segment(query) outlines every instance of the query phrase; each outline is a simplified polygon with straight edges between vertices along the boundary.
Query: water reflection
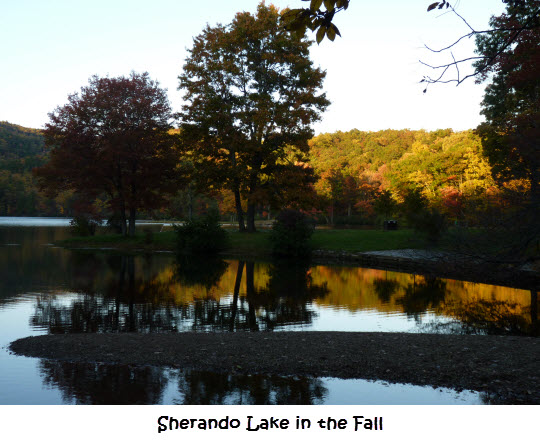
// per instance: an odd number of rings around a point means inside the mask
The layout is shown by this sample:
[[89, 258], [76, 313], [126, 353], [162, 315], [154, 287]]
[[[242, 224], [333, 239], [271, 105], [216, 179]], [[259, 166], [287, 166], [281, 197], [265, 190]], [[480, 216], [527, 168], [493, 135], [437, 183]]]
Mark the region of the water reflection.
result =
[[[296, 330], [386, 331], [539, 335], [537, 288], [519, 289], [389, 271], [339, 266], [312, 266], [306, 262], [261, 262], [215, 259], [175, 258], [172, 254], [124, 255], [112, 252], [74, 251], [45, 246], [69, 235], [68, 227], [0, 226], [0, 347], [17, 338], [38, 333], [111, 332], [175, 332], [179, 331]], [[39, 365], [45, 384], [61, 390], [65, 402], [92, 403], [195, 403], [200, 402], [291, 403], [314, 404], [321, 402], [339, 403], [360, 381], [339, 389], [335, 381], [321, 380], [246, 377], [230, 374], [173, 373], [169, 370], [97, 365], [82, 366], [41, 361]], [[25, 385], [40, 378], [34, 369], [26, 368], [23, 376], [17, 362], [25, 360], [0, 351], [3, 366], [0, 375], [0, 393], [15, 392], [14, 386]]]
[[504, 400], [487, 394], [467, 391], [459, 393], [454, 390], [351, 379], [347, 380], [331, 378], [293, 377], [254, 375], [245, 375], [148, 367], [48, 361], [42, 360], [39, 365], [40, 374], [46, 386], [60, 391], [64, 404], [114, 404], [118, 405], [135, 404], [224, 405], [278, 405], [289, 404], [310, 405], [333, 404], [475, 404], [504, 402]]
[[[45, 328], [51, 333], [96, 332], [156, 332], [190, 330], [271, 330], [297, 324], [309, 325], [316, 314], [311, 306], [315, 299], [325, 296], [328, 292], [326, 285], [313, 285], [308, 263], [288, 263], [280, 262], [264, 267], [268, 277], [262, 286], [256, 279], [258, 265], [253, 262], [226, 262], [220, 259], [208, 261], [177, 261], [163, 271], [155, 273], [148, 272], [153, 266], [153, 256], [146, 256], [140, 264], [141, 258], [132, 256], [101, 256], [90, 254], [74, 254], [75, 270], [85, 269], [82, 273], [74, 272], [71, 286], [73, 290], [72, 295], [51, 293], [37, 296], [31, 323], [36, 327]], [[232, 294], [223, 287], [234, 276]], [[206, 269], [208, 265], [212, 271], [207, 274], [196, 269]], [[137, 271], [141, 265], [147, 270], [146, 274]]]
[[[311, 267], [309, 263], [280, 261], [269, 263], [236, 260], [183, 258], [156, 255], [132, 256], [73, 251], [64, 263], [63, 286], [56, 285], [35, 295], [35, 311], [30, 320], [33, 327], [55, 333], [94, 332], [128, 332], [271, 330], [295, 329], [342, 330], [343, 316], [349, 316], [347, 330], [403, 330], [413, 333], [415, 326], [425, 333], [427, 321], [430, 332], [539, 335], [537, 292], [416, 275], [367, 269], [324, 266]], [[0, 303], [16, 296], [19, 285], [9, 286], [14, 279], [7, 278], [2, 284], [7, 288], [0, 299]], [[359, 316], [367, 312], [384, 320], [379, 329], [371, 329]], [[51, 268], [43, 280], [58, 278], [58, 269]], [[21, 285], [36, 289], [31, 280]]]

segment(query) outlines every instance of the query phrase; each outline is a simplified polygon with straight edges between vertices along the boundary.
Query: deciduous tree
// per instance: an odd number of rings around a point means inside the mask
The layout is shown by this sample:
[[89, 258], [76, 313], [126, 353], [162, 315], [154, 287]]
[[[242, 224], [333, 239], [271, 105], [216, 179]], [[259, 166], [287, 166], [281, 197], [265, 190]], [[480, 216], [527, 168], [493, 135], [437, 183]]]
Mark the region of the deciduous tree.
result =
[[[529, 182], [532, 201], [536, 204], [540, 202], [540, 27], [536, 27], [514, 30], [535, 19], [540, 22], [540, 1], [536, 0], [508, 2], [507, 11], [500, 16], [492, 17], [490, 24], [494, 32], [477, 36], [477, 52], [493, 61], [478, 78], [479, 82], [489, 78], [491, 82], [487, 85], [482, 106], [482, 113], [486, 118], [486, 123], [480, 126], [477, 131], [482, 138], [483, 149], [489, 160], [496, 177], [501, 181], [513, 179], [525, 179]], [[510, 37], [514, 42], [510, 45], [504, 45]], [[483, 62], [477, 62], [478, 67]]]
[[330, 104], [323, 93], [318, 94], [326, 72], [314, 67], [309, 58], [310, 41], [291, 35], [279, 26], [279, 10], [273, 6], [265, 6], [263, 2], [258, 7], [256, 15], [245, 12], [237, 14], [230, 25], [208, 26], [195, 40], [179, 79], [185, 102], [182, 113], [182, 146], [210, 186], [229, 189], [234, 193], [240, 231], [245, 229], [241, 202], [244, 197], [247, 201], [247, 231], [255, 231], [254, 217], [256, 205], [262, 203], [260, 190], [273, 181], [282, 172], [284, 163], [296, 153], [300, 159], [308, 149], [307, 141], [314, 135], [310, 125], [319, 119], [320, 113]]
[[[67, 103], [49, 114], [50, 120], [44, 131], [46, 145], [50, 150], [50, 162], [35, 171], [40, 181], [41, 188], [54, 195], [66, 189], [71, 189], [91, 200], [102, 194], [107, 195], [109, 208], [121, 217], [122, 233], [131, 235], [135, 234], [135, 221], [138, 209], [155, 209], [163, 202], [163, 194], [173, 187], [174, 171], [177, 159], [173, 146], [173, 140], [169, 132], [171, 128], [171, 110], [166, 93], [147, 73], [141, 74], [133, 73], [128, 77], [106, 78], [92, 77], [87, 86], [81, 88], [81, 92], [70, 95]], [[129, 216], [129, 230], [126, 224], [126, 216]]]

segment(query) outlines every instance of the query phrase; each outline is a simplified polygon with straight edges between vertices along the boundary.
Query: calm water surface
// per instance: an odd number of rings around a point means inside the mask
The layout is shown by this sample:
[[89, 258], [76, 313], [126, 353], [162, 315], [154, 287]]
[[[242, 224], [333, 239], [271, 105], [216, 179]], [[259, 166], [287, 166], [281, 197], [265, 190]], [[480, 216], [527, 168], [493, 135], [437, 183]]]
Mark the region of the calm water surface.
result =
[[13, 340], [30, 335], [85, 332], [148, 332], [264, 330], [379, 331], [462, 333], [534, 333], [538, 328], [536, 303], [531, 304], [531, 293], [526, 290], [369, 269], [337, 266], [311, 266], [307, 263], [262, 263], [215, 259], [179, 261], [171, 254], [128, 256], [110, 252], [70, 251], [52, 246], [52, 241], [67, 237], [69, 219], [0, 218], [0, 404], [346, 404], [477, 404], [491, 401], [482, 394], [355, 380], [324, 378], [243, 376], [147, 367], [137, 368], [118, 365], [78, 364], [17, 357], [8, 353], [5, 347]]

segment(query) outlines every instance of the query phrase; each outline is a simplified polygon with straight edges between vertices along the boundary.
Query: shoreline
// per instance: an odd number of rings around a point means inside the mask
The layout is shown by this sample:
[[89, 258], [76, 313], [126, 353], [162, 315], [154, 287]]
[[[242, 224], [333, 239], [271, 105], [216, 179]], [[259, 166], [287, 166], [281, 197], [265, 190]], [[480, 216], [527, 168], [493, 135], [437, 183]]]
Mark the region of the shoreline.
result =
[[[434, 250], [422, 249], [402, 249], [360, 252], [354, 252], [339, 250], [318, 249], [313, 251], [310, 258], [311, 263], [317, 265], [331, 265], [363, 267], [447, 278], [530, 290], [539, 286], [540, 280], [540, 273], [538, 269], [520, 267], [499, 266], [489, 263], [479, 263], [467, 257], [457, 255]], [[54, 244], [66, 249], [140, 254], [155, 253], [166, 253], [175, 254], [174, 250], [156, 245], [117, 245], [113, 246], [89, 244], [67, 244], [63, 241]], [[264, 251], [257, 251], [227, 250], [217, 254], [224, 259], [234, 259], [271, 261], [274, 257]]]
[[466, 389], [486, 393], [491, 402], [505, 404], [540, 404], [540, 337], [479, 336], [428, 334], [353, 332], [256, 332], [200, 333], [177, 333], [68, 334], [28, 337], [14, 341], [9, 348], [14, 354], [48, 359], [118, 364], [164, 366], [185, 369], [244, 374], [258, 373], [272, 375], [353, 378], [449, 388], [460, 390]]

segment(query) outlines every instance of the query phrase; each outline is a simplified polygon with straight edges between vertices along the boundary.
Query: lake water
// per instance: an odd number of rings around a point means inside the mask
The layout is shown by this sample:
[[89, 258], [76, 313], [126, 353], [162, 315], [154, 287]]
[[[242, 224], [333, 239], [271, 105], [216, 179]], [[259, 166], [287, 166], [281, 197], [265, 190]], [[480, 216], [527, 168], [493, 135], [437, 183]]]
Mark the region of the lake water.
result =
[[215, 259], [178, 261], [172, 254], [124, 255], [110, 251], [68, 250], [52, 246], [53, 241], [69, 236], [67, 219], [0, 218], [0, 404], [476, 404], [490, 401], [484, 394], [357, 380], [344, 380], [328, 378], [244, 376], [148, 367], [60, 362], [14, 356], [5, 349], [12, 340], [31, 335], [65, 333], [219, 331], [257, 330], [262, 331], [302, 330], [331, 331], [385, 331], [457, 333], [508, 333], [525, 334], [537, 331], [537, 306], [531, 306], [531, 293], [524, 288], [512, 288], [355, 267], [331, 266], [311, 266], [307, 263], [289, 262], [270, 263]]

